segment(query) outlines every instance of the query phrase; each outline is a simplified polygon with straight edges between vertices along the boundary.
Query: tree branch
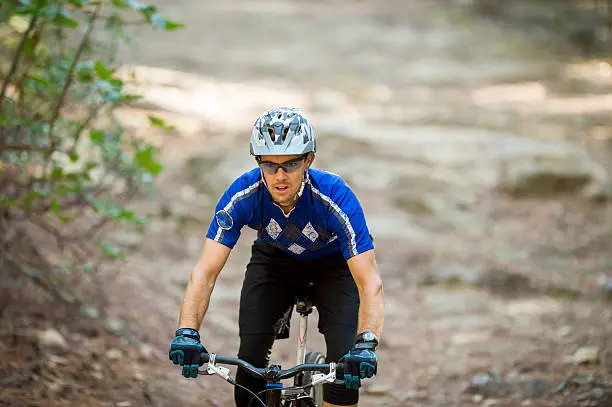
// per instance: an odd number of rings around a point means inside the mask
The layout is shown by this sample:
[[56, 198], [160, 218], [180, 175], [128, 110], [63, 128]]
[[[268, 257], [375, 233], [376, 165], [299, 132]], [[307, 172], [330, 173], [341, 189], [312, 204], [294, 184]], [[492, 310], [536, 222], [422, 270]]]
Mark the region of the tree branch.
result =
[[48, 147], [36, 146], [32, 145], [32, 144], [21, 142], [13, 142], [11, 143], [5, 144], [4, 148], [7, 150], [24, 151], [37, 151], [44, 152], [48, 151]]
[[12, 80], [12, 78], [16, 71], [27, 40], [30, 34], [34, 28], [38, 20], [39, 16], [36, 14], [32, 16], [32, 17], [28, 26], [25, 33], [23, 34], [14, 57], [9, 71], [2, 85], [0, 92], [0, 111], [2, 110], [6, 93], [9, 85]]
[[[132, 26], [149, 25], [149, 24], [146, 20], [142, 19], [143, 20], [138, 20], [122, 21], [122, 25], [125, 26]], [[112, 16], [100, 15], [99, 18], [107, 23], [113, 18]]]
[[55, 141], [53, 137], [53, 133], [54, 127], [60, 115], [60, 112], [65, 100], [69, 88], [73, 81], [75, 69], [80, 58], [86, 47], [94, 27], [95, 21], [101, 9], [101, 1], [96, 7], [89, 19], [87, 29], [80, 42], [68, 72], [65, 84], [59, 97], [53, 113], [53, 115], [49, 123], [49, 128], [48, 135], [50, 139], [50, 143], [48, 152], [48, 156], [52, 154], [55, 148]]
[[96, 106], [90, 107], [88, 113], [87, 118], [81, 122], [79, 126], [76, 130], [73, 136], [73, 144], [71, 148], [72, 149], [76, 150], [79, 141], [82, 135], [83, 131], [88, 128], [91, 123], [98, 115], [99, 111], [107, 104], [103, 103]]

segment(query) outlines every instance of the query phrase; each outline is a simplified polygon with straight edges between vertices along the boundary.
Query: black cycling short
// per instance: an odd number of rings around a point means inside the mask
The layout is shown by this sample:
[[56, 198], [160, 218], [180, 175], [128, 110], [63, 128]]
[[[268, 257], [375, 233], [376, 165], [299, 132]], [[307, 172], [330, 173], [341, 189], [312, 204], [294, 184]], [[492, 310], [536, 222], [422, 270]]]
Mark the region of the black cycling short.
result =
[[[317, 310], [319, 317], [318, 329], [325, 337], [327, 362], [337, 362], [353, 345], [357, 329], [359, 301], [357, 288], [344, 258], [340, 252], [315, 260], [299, 260], [277, 248], [268, 244], [255, 242], [252, 247], [252, 255], [246, 271], [241, 293], [239, 317], [240, 345], [238, 356], [257, 367], [267, 366], [274, 339], [286, 338], [288, 334], [288, 323], [297, 292], [309, 283], [313, 283], [310, 293], [310, 297]], [[358, 402], [358, 390], [348, 390], [342, 385], [324, 384], [324, 400], [332, 404], [341, 405], [352, 405]], [[265, 389], [265, 382], [250, 375], [239, 368], [236, 377], [236, 381], [256, 393]], [[235, 398], [237, 407], [247, 407], [251, 398], [250, 394], [236, 387]]]

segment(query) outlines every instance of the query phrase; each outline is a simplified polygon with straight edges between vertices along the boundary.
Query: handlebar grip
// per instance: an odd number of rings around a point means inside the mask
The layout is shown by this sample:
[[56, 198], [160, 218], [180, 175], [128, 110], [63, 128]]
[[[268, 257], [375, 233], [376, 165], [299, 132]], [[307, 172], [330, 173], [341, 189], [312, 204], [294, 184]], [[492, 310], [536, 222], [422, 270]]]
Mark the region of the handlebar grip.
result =
[[208, 353], [204, 352], [200, 353], [200, 366], [201, 366], [208, 363], [210, 358]]

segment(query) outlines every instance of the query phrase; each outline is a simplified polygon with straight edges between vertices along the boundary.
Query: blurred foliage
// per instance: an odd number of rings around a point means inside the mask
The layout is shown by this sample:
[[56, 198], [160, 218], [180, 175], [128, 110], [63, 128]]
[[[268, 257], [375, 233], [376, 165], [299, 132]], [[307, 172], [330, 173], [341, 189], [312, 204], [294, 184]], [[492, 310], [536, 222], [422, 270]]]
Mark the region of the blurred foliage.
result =
[[532, 31], [545, 31], [562, 41], [566, 41], [581, 51], [587, 56], [610, 56], [612, 49], [612, 0], [518, 0], [514, 1], [500, 0], [471, 0], [473, 9], [492, 18], [509, 23], [514, 23]]
[[[133, 0], [2, 0], [0, 8], [0, 268], [21, 271], [55, 294], [60, 276], [92, 273], [101, 258], [123, 259], [124, 253], [101, 238], [101, 228], [108, 222], [143, 224], [147, 221], [126, 206], [136, 194], [151, 191], [154, 179], [162, 171], [157, 148], [146, 141], [127, 134], [122, 125], [113, 115], [114, 110], [139, 98], [126, 90], [127, 81], [119, 76], [115, 58], [119, 44], [127, 39], [124, 30], [128, 18], [164, 31], [179, 29], [181, 25], [163, 18], [153, 6]], [[171, 127], [161, 119], [150, 115], [150, 125], [164, 129]]]

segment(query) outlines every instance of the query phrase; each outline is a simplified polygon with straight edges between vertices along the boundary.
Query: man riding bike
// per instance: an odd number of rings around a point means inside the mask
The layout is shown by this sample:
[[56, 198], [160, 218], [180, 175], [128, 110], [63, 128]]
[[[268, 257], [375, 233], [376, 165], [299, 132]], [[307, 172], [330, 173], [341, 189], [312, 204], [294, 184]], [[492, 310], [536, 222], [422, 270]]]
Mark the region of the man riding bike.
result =
[[[240, 298], [239, 321], [240, 343], [238, 357], [257, 367], [266, 367], [274, 340], [288, 336], [287, 325], [297, 291], [310, 283], [311, 295], [319, 315], [319, 330], [325, 337], [327, 362], [345, 362], [344, 385], [329, 382], [324, 389], [324, 406], [346, 406], [357, 405], [361, 380], [377, 374], [376, 348], [383, 328], [384, 312], [383, 288], [374, 253], [374, 248], [359, 201], [345, 182], [337, 175], [311, 168], [316, 148], [315, 132], [309, 120], [298, 108], [276, 108], [265, 111], [255, 122], [250, 140], [250, 153], [255, 156], [258, 167], [241, 175], [228, 188], [218, 202], [199, 261], [194, 268], [183, 299], [176, 336], [170, 346], [169, 358], [182, 366], [184, 377], [196, 377], [200, 361], [200, 353], [207, 350], [201, 345], [199, 330], [217, 278], [240, 235], [242, 226], [247, 225], [258, 232], [247, 267]], [[235, 382], [257, 393], [265, 389], [265, 382], [238, 369]], [[237, 387], [234, 394], [237, 407], [247, 407], [252, 397], [249, 393]]]

